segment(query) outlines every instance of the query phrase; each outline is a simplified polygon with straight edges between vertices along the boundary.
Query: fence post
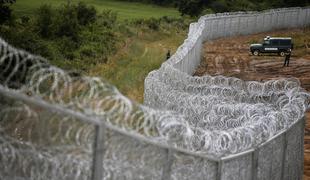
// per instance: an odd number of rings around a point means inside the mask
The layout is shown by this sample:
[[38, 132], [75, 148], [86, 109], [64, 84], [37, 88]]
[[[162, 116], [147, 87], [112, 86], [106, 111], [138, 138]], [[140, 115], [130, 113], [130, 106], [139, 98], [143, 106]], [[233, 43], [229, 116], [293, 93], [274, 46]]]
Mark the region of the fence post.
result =
[[266, 25], [266, 20], [265, 16], [266, 18], [266, 13], [264, 11], [263, 16], [263, 23], [261, 24], [263, 24], [262, 28], [263, 26], [262, 31], [263, 31], [267, 30], [265, 29]]
[[[301, 138], [302, 136], [301, 142], [303, 146], [304, 143], [304, 136], [306, 125], [306, 117], [305, 115], [302, 119], [302, 133]], [[304, 148], [301, 148], [302, 153], [301, 151], [301, 153], [303, 158], [302, 159], [302, 165], [304, 165]], [[301, 168], [301, 172], [300, 173], [302, 179], [304, 172], [304, 168]]]
[[164, 149], [166, 150], [165, 154], [166, 154], [165, 160], [166, 159], [165, 163], [163, 167], [163, 171], [161, 180], [167, 180], [171, 179], [171, 175], [172, 167], [174, 159], [173, 151], [170, 149]]
[[245, 18], [246, 16], [246, 35], [250, 34], [250, 32], [252, 29], [253, 28], [249, 26], [249, 16], [246, 14]]
[[295, 11], [291, 11], [290, 14], [290, 26], [288, 27], [292, 28], [295, 27], [296, 21], [294, 21], [294, 17], [293, 19]]
[[277, 13], [277, 23], [276, 28], [279, 29], [279, 26], [280, 22], [279, 24], [280, 18], [278, 10], [276, 13]]
[[284, 180], [285, 169], [286, 161], [287, 145], [287, 132], [284, 132], [283, 137], [283, 150], [282, 161], [281, 180]]
[[295, 27], [300, 27], [300, 22], [299, 24], [301, 17], [301, 12], [300, 14], [301, 9], [298, 9], [297, 14], [295, 18], [296, 20], [295, 21], [296, 23]]
[[221, 180], [222, 176], [222, 162], [223, 164], [222, 160], [219, 160], [218, 163], [217, 169], [217, 173], [216, 180]]
[[[46, 144], [48, 139], [49, 139], [49, 130], [48, 125], [49, 121], [46, 119], [44, 117], [40, 112], [38, 115], [40, 120], [39, 123], [40, 128], [39, 129], [39, 134], [40, 138], [39, 140], [40, 144]], [[43, 119], [45, 120], [42, 120]]]
[[101, 125], [95, 125], [95, 139], [93, 152], [93, 156], [92, 175], [92, 180], [102, 180], [103, 178], [103, 160], [105, 152], [104, 146], [104, 142], [105, 138], [104, 139], [105, 133], [105, 128], [103, 124], [99, 124]]
[[218, 16], [216, 20], [218, 21], [217, 22], [216, 25], [217, 23], [216, 28], [216, 36], [214, 37], [218, 38], [219, 36], [219, 21], [220, 23]]
[[287, 11], [282, 12], [284, 13], [284, 21], [282, 23], [284, 24], [284, 28], [287, 29], [287, 25], [289, 24], [288, 19], [288, 15]]
[[253, 151], [252, 156], [252, 169], [251, 176], [251, 180], [257, 180], [257, 176], [258, 164], [258, 153], [259, 147]]
[[[253, 14], [255, 15], [255, 25], [259, 26], [258, 21], [258, 14], [257, 13]], [[257, 33], [257, 29], [253, 32]], [[252, 27], [255, 28], [255, 26]]]
[[235, 34], [235, 30], [233, 24], [233, 19], [236, 17], [233, 16], [229, 18], [229, 27], [228, 25], [229, 29], [229, 36], [234, 36]]
[[268, 28], [269, 31], [274, 29], [274, 28], [273, 24], [274, 26], [273, 21], [273, 13], [271, 12], [269, 12], [268, 16], [269, 14], [268, 18], [269, 16], [269, 30]]
[[223, 20], [224, 19], [224, 23], [222, 24], [224, 24], [222, 30], [223, 30], [223, 34], [221, 36], [222, 38], [224, 34], [224, 38], [225, 37], [227, 36], [226, 23], [226, 19], [229, 17], [226, 17], [221, 19], [222, 22]]
[[310, 17], [309, 16], [310, 9], [309, 7], [306, 11], [306, 23], [305, 23], [307, 27], [309, 25], [310, 21], [307, 22], [307, 21]]
[[241, 34], [240, 31], [240, 15], [238, 15], [237, 18], [238, 18], [237, 29], [236, 35], [240, 35]]
[[212, 29], [216, 29], [211, 27], [213, 27], [215, 23], [213, 22], [216, 20], [212, 19], [210, 20], [209, 31], [209, 38], [206, 40], [210, 40], [211, 39], [212, 40], [214, 35], [213, 34], [214, 30]]

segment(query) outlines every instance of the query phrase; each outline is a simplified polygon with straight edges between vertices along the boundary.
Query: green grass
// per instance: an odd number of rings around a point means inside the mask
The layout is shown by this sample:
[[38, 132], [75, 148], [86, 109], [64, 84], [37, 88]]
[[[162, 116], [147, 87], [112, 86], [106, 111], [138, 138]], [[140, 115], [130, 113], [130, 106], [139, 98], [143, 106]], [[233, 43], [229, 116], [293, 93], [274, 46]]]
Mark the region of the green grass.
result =
[[[131, 19], [145, 18], [145, 19], [153, 17], [158, 18], [163, 16], [178, 17], [180, 16], [179, 12], [176, 9], [172, 8], [160, 7], [160, 6], [145, 4], [140, 3], [126, 2], [114, 0], [71, 0], [71, 2], [77, 2], [81, 1], [85, 2], [89, 5], [93, 5], [99, 12], [103, 10], [111, 10], [117, 12], [120, 20]], [[67, 2], [69, 0], [17, 0], [13, 7], [14, 11], [18, 16], [25, 15], [32, 15], [35, 10], [43, 4], [48, 4], [54, 6], [58, 6]]]
[[155, 32], [157, 31], [141, 33], [137, 36], [132, 37], [128, 39], [126, 45], [121, 49], [110, 59], [108, 63], [104, 64], [100, 64], [90, 69], [88, 74], [92, 76], [98, 76], [102, 77], [117, 87], [120, 91], [131, 99], [137, 101], [141, 103], [143, 102], [144, 84], [144, 80], [148, 73], [154, 69], [158, 69], [165, 60], [166, 54], [169, 48], [173, 53], [177, 48], [184, 40], [186, 36], [186, 31], [177, 32], [173, 30], [169, 32]]
[[[73, 2], [84, 1], [89, 5], [93, 5], [99, 12], [103, 10], [111, 10], [117, 13], [119, 21], [117, 22], [124, 25], [130, 29], [130, 33], [119, 31], [116, 32], [120, 38], [117, 51], [114, 55], [110, 56], [107, 63], [99, 63], [95, 64], [89, 63], [87, 59], [64, 60], [60, 58], [51, 60], [52, 64], [67, 70], [76, 70], [90, 76], [97, 76], [105, 79], [119, 89], [124, 94], [135, 101], [143, 102], [144, 84], [144, 80], [149, 72], [160, 67], [164, 59], [169, 48], [173, 53], [186, 37], [187, 31], [187, 24], [190, 23], [186, 21], [186, 28], [180, 28], [168, 23], [160, 26], [160, 30], [157, 31], [147, 28], [147, 25], [141, 27], [123, 22], [126, 19], [130, 20], [141, 18], [145, 19], [152, 18], [159, 18], [165, 16], [180, 18], [180, 15], [176, 9], [157, 6], [139, 3], [125, 2], [114, 0], [70, 0]], [[13, 6], [14, 12], [18, 18], [25, 15], [32, 16], [35, 12], [35, 10], [43, 4], [47, 4], [56, 7], [67, 2], [67, 0], [17, 0]], [[48, 44], [54, 48], [53, 40]]]

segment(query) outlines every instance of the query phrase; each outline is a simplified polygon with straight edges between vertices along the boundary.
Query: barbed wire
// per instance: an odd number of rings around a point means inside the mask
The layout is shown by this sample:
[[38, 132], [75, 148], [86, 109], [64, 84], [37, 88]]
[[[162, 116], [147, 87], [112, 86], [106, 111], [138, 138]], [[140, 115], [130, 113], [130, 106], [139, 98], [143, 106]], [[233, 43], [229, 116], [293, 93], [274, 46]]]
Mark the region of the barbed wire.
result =
[[[145, 81], [145, 104], [141, 105], [128, 99], [119, 92], [115, 87], [98, 77], [90, 77], [65, 71], [49, 64], [45, 59], [15, 48], [7, 44], [4, 40], [0, 39], [0, 86], [4, 88], [26, 96], [37, 101], [42, 101], [64, 109], [68, 109], [86, 116], [94, 117], [116, 128], [124, 130], [129, 133], [142, 135], [156, 144], [164, 144], [196, 153], [201, 153], [217, 157], [238, 153], [258, 146], [291, 126], [303, 117], [309, 106], [309, 93], [302, 89], [297, 79], [283, 79], [268, 81], [263, 83], [222, 76], [214, 76], [194, 77], [182, 72], [175, 67], [188, 53], [182, 53], [174, 56], [156, 71], [151, 72]], [[66, 117], [43, 108], [12, 100], [4, 95], [0, 95], [0, 154], [8, 154], [0, 157], [0, 174], [5, 177], [11, 174], [13, 169], [17, 176], [39, 179], [67, 179], [87, 179], [90, 175], [92, 145], [94, 137], [94, 127], [89, 124], [84, 124], [71, 117]], [[105, 178], [120, 179], [134, 179], [132, 173], [142, 173], [141, 177], [160, 177], [160, 161], [165, 158], [159, 147], [144, 144], [138, 140], [133, 140], [108, 130], [107, 151], [104, 161]], [[191, 46], [181, 46], [182, 52], [188, 52], [195, 44], [202, 35], [206, 21], [202, 18], [198, 23], [191, 25], [188, 42]], [[153, 163], [147, 163], [151, 158]], [[53, 176], [57, 172], [60, 176]], [[32, 168], [34, 163], [36, 168]]]

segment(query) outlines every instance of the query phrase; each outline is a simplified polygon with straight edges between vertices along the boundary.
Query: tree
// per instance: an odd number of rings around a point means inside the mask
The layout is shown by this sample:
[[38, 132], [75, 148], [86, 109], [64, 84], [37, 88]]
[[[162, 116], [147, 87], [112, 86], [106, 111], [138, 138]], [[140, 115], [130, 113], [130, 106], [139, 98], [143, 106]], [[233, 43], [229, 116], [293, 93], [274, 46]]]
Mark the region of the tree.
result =
[[79, 3], [76, 8], [77, 10], [77, 17], [80, 25], [87, 25], [91, 23], [95, 22], [96, 18], [97, 18], [96, 15], [97, 14], [96, 9], [92, 6], [88, 6], [83, 2], [79, 2]]
[[54, 13], [52, 7], [48, 5], [42, 5], [38, 10], [36, 22], [36, 26], [38, 31], [41, 36], [45, 38], [49, 37], [52, 33], [52, 28]]
[[14, 3], [17, 1], [15, 0], [0, 0], [0, 24], [2, 24], [8, 20], [10, 19], [12, 10], [10, 9], [9, 5]]
[[287, 8], [287, 6], [291, 7], [302, 6], [308, 5], [306, 4], [310, 2], [307, 0], [284, 0], [284, 4]]
[[192, 17], [200, 15], [203, 9], [204, 3], [204, 1], [202, 0], [180, 0], [178, 4], [178, 9], [182, 16], [186, 14], [191, 16]]
[[78, 42], [79, 38], [78, 39], [78, 34], [81, 27], [80, 26], [78, 21], [76, 8], [75, 6], [68, 3], [58, 10], [58, 12], [53, 25], [55, 28], [55, 34], [59, 37], [66, 37], [71, 38], [74, 42]]

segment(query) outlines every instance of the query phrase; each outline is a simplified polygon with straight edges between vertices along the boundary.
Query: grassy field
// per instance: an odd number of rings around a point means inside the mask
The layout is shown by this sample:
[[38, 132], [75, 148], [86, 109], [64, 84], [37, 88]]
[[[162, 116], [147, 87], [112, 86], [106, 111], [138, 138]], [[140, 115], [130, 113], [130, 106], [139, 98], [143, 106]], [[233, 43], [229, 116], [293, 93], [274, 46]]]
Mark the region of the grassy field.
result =
[[154, 32], [140, 33], [134, 37], [127, 39], [122, 49], [119, 50], [114, 56], [109, 59], [108, 63], [95, 66], [89, 70], [88, 74], [92, 76], [98, 76], [102, 77], [117, 87], [120, 91], [131, 99], [138, 102], [143, 103], [144, 80], [148, 73], [153, 70], [159, 68], [161, 64], [165, 61], [165, 56], [169, 48], [173, 53], [186, 37], [186, 31], [182, 31], [178, 32], [174, 31], [166, 32], [162, 32], [152, 31]]
[[150, 71], [158, 69], [165, 60], [167, 51], [171, 49], [171, 53], [174, 53], [178, 47], [182, 44], [187, 35], [187, 30], [177, 30], [176, 28], [172, 28], [168, 31], [143, 31], [139, 29], [135, 29], [136, 35], [127, 38], [123, 44], [114, 55], [110, 56], [108, 62], [91, 65], [82, 62], [82, 60], [65, 61], [61, 60], [51, 61], [52, 64], [67, 70], [82, 70], [86, 75], [99, 77], [106, 80], [118, 88], [122, 94], [137, 102], [141, 103], [143, 102], [144, 86], [144, 80]]
[[[90, 76], [98, 76], [106, 80], [117, 87], [123, 93], [134, 101], [143, 102], [144, 80], [149, 72], [160, 67], [161, 63], [165, 60], [165, 56], [168, 50], [175, 51], [178, 46], [182, 43], [186, 36], [187, 32], [187, 21], [184, 28], [179, 28], [169, 24], [161, 25], [160, 30], [153, 30], [143, 26], [141, 27], [133, 25], [125, 25], [124, 20], [159, 18], [165, 16], [175, 18], [181, 17], [178, 11], [173, 8], [167, 8], [159, 6], [132, 2], [126, 2], [115, 0], [69, 0], [73, 3], [82, 1], [95, 7], [99, 13], [104, 10], [111, 10], [117, 13], [118, 23], [126, 26], [131, 29], [132, 34], [127, 36], [127, 34], [120, 31], [116, 32], [120, 38], [118, 48], [115, 54], [110, 55], [107, 63], [100, 63], [94, 64], [88, 63], [82, 59], [65, 60], [60, 58], [54, 59], [50, 61], [54, 65], [67, 70], [76, 70]], [[59, 7], [60, 5], [68, 2], [68, 0], [18, 0], [13, 6], [14, 14], [18, 17], [25, 16], [32, 16], [41, 5], [48, 4], [54, 7]]]
[[[117, 12], [120, 20], [131, 19], [146, 18], [152, 18], [150, 17], [158, 18], [163, 16], [178, 17], [180, 16], [179, 12], [173, 8], [167, 8], [154, 5], [143, 4], [141, 3], [126, 2], [114, 0], [71, 0], [71, 2], [77, 2], [81, 1], [85, 2], [90, 5], [93, 5], [99, 12], [103, 10], [111, 10]], [[68, 0], [19, 0], [14, 4], [13, 9], [17, 15], [31, 15], [40, 5], [45, 4], [49, 4], [53, 6], [58, 6], [62, 4], [67, 2]]]

